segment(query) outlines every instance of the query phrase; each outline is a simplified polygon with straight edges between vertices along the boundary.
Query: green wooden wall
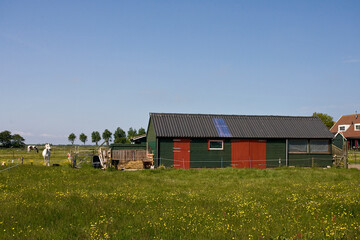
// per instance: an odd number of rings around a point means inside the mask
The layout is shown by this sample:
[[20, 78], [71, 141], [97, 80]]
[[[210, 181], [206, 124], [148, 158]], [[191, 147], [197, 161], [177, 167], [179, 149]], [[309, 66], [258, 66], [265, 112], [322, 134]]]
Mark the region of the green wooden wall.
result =
[[191, 139], [190, 156], [190, 168], [212, 168], [231, 167], [231, 143], [229, 139], [224, 140], [224, 150], [211, 150], [213, 151], [208, 150], [208, 139]]
[[157, 156], [156, 136], [156, 135], [151, 118], [150, 120], [147, 133], [147, 138], [148, 150], [152, 153], [154, 154], [154, 164], [156, 168], [157, 166], [157, 162], [158, 162], [156, 158]]
[[133, 150], [131, 149], [142, 150], [146, 150], [146, 145], [144, 144], [111, 144], [110, 147], [112, 150], [131, 150], [129, 149]]
[[[190, 150], [190, 168], [220, 168], [231, 167], [231, 139], [224, 139], [224, 150], [220, 151], [212, 151], [208, 150], [208, 139], [191, 139]], [[154, 163], [156, 167], [163, 165], [170, 168], [173, 164], [173, 138], [159, 138], [158, 141], [158, 155], [159, 159], [156, 159], [157, 155], [156, 136], [152, 123], [150, 121], [147, 139], [149, 148], [154, 155]], [[314, 154], [306, 153], [304, 154], [289, 154], [288, 159], [288, 166], [307, 167], [312, 167], [314, 158], [314, 167], [324, 167], [332, 165], [332, 154]], [[279, 159], [281, 159], [281, 166], [286, 166], [286, 139], [267, 139], [266, 152], [266, 167], [269, 168], [279, 167]]]
[[312, 162], [314, 158], [314, 166], [317, 167], [321, 167], [332, 166], [332, 154], [312, 154], [306, 153], [308, 154], [289, 154], [289, 166], [306, 167], [312, 167]]
[[173, 139], [171, 138], [159, 138], [158, 142], [159, 146], [159, 165], [163, 165], [166, 167], [171, 167], [173, 164]]
[[269, 168], [279, 167], [279, 159], [281, 159], [281, 166], [285, 166], [286, 164], [286, 140], [284, 139], [269, 139], [267, 140], [266, 151], [266, 167]]
[[341, 149], [343, 149], [344, 139], [342, 135], [340, 134], [338, 134], [333, 140], [333, 145], [335, 145], [337, 147]]

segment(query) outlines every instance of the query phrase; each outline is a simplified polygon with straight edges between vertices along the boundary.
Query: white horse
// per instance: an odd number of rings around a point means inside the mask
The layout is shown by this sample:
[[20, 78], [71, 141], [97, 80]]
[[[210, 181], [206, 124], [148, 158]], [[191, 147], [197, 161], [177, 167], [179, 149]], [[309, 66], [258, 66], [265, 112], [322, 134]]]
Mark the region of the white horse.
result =
[[38, 148], [34, 145], [30, 145], [28, 146], [27, 147], [27, 152], [30, 152], [32, 150], [36, 151], [38, 154]]
[[50, 144], [46, 144], [45, 147], [45, 148], [42, 153], [42, 155], [44, 158], [44, 162], [45, 166], [50, 166], [50, 162], [51, 148]]

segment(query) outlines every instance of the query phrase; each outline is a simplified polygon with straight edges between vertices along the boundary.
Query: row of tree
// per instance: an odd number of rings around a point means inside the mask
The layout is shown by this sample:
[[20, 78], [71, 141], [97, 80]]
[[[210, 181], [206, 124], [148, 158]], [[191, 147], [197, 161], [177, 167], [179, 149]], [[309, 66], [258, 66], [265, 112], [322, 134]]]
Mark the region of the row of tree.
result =
[[[120, 143], [124, 144], [126, 143], [130, 143], [130, 139], [136, 136], [142, 135], [145, 134], [145, 128], [140, 128], [137, 132], [137, 130], [130, 127], [127, 133], [127, 135], [124, 130], [119, 127], [114, 131], [116, 132], [112, 133], [107, 129], [106, 128], [100, 137], [100, 132], [96, 131], [93, 131], [91, 135], [91, 141], [97, 145], [101, 138], [109, 145], [109, 144], [112, 140], [114, 137], [114, 143]], [[79, 136], [79, 140], [85, 144], [88, 140], [88, 136], [83, 133], [82, 132]], [[72, 133], [68, 136], [68, 140], [73, 144], [77, 137], [74, 133]]]
[[25, 146], [25, 142], [24, 144], [25, 139], [21, 136], [18, 134], [16, 134], [12, 135], [10, 131], [4, 130], [6, 131], [0, 132], [0, 142], [2, 146], [7, 148], [10, 147], [21, 147]]

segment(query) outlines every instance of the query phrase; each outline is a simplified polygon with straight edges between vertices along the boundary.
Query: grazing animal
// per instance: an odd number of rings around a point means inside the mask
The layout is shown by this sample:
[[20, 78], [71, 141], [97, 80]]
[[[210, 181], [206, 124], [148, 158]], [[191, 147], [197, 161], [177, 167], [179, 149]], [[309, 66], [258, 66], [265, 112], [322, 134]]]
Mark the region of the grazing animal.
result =
[[36, 151], [38, 154], [38, 148], [34, 145], [30, 145], [28, 146], [27, 147], [27, 152], [30, 152], [32, 150]]
[[44, 158], [44, 162], [45, 166], [50, 166], [50, 162], [51, 148], [50, 144], [46, 144], [45, 147], [45, 148], [42, 153], [42, 155]]

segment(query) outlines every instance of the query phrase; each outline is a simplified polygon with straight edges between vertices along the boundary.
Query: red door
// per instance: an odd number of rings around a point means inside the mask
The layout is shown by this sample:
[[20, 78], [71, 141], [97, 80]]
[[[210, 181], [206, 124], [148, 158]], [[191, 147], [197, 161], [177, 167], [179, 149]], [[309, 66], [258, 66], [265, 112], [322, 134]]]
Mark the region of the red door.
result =
[[249, 168], [249, 148], [250, 146], [248, 140], [237, 139], [233, 139], [231, 145], [231, 166], [237, 168]]
[[232, 167], [239, 168], [257, 168], [266, 169], [266, 140], [260, 140], [238, 139], [233, 139], [231, 145], [231, 161]]
[[256, 168], [265, 169], [266, 167], [266, 141], [264, 140], [250, 140], [250, 154], [251, 168]]
[[188, 169], [190, 168], [190, 139], [174, 139], [173, 142], [173, 160], [174, 158], [173, 164], [175, 168], [179, 168]]

